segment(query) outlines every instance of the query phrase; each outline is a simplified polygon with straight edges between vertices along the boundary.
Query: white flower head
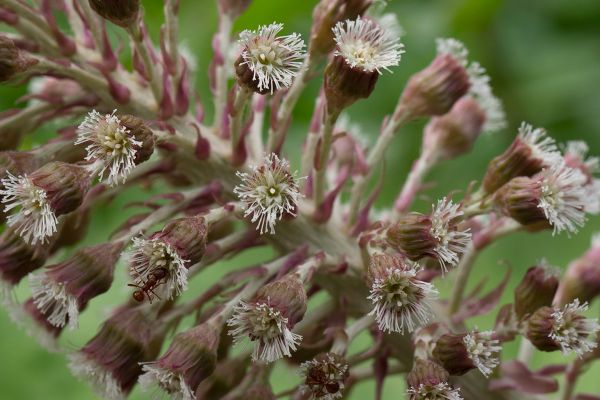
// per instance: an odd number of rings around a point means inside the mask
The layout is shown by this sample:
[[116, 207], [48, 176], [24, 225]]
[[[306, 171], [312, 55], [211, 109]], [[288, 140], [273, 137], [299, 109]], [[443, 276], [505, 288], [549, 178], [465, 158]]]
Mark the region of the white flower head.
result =
[[552, 315], [553, 319], [552, 330], [549, 337], [560, 345], [562, 351], [565, 355], [573, 352], [579, 357], [592, 350], [597, 347], [596, 338], [596, 333], [600, 330], [600, 326], [597, 319], [590, 319], [586, 318], [581, 314], [588, 310], [588, 303], [581, 304], [576, 298], [573, 302], [565, 306], [562, 310], [556, 309]]
[[540, 184], [541, 193], [538, 203], [538, 207], [542, 209], [547, 220], [553, 227], [554, 234], [566, 231], [573, 233], [577, 232], [579, 227], [583, 226], [586, 220], [585, 211], [587, 201], [585, 197], [586, 193], [584, 186], [587, 178], [578, 170], [570, 168], [562, 163], [560, 163], [542, 171]]
[[148, 391], [152, 388], [157, 386], [163, 389], [170, 394], [172, 399], [185, 400], [195, 400], [196, 396], [192, 390], [187, 384], [181, 375], [171, 370], [162, 368], [156, 365], [150, 364], [144, 364], [142, 368], [144, 372], [138, 379], [143, 391]]
[[168, 243], [164, 242], [157, 238], [153, 239], [146, 239], [139, 237], [133, 238], [133, 244], [128, 256], [130, 268], [130, 274], [136, 283], [141, 286], [149, 280], [151, 274], [156, 274], [158, 269], [162, 269], [165, 274], [164, 278], [159, 279], [159, 285], [156, 285], [168, 299], [178, 296], [187, 289], [188, 279], [188, 269], [185, 267], [188, 261], [183, 259]]
[[111, 372], [89, 358], [85, 354], [78, 352], [69, 355], [69, 367], [73, 375], [83, 380], [90, 382], [95, 392], [101, 397], [108, 400], [121, 400], [126, 398], [120, 386], [113, 376]]
[[373, 262], [385, 264], [375, 275], [371, 287], [368, 299], [372, 301], [374, 309], [368, 314], [374, 316], [378, 324], [379, 329], [385, 332], [409, 333], [426, 324], [429, 320], [432, 313], [430, 302], [437, 297], [438, 293], [431, 283], [421, 281], [415, 278], [420, 268], [418, 264], [408, 260], [403, 260], [399, 263], [399, 258], [385, 255], [375, 257]]
[[438, 54], [447, 54], [453, 57], [460, 63], [461, 63], [468, 73], [471, 86], [468, 94], [473, 97], [484, 111], [486, 115], [486, 121], [483, 130], [490, 132], [500, 130], [506, 126], [506, 115], [502, 103], [493, 93], [490, 83], [490, 78], [486, 73], [485, 69], [477, 62], [469, 62], [468, 57], [468, 51], [462, 42], [452, 38], [438, 38], [436, 41]]
[[74, 144], [85, 144], [87, 153], [86, 160], [94, 162], [101, 181], [107, 173], [107, 180], [110, 185], [117, 185], [125, 182], [128, 176], [135, 167], [135, 158], [138, 150], [142, 146], [142, 142], [136, 140], [130, 133], [115, 114], [116, 110], [111, 114], [102, 115], [93, 109], [86, 117], [77, 129], [77, 139]]
[[332, 400], [342, 398], [345, 386], [345, 382], [348, 377], [349, 366], [341, 357], [331, 353], [319, 354], [311, 360], [305, 362], [300, 365], [300, 373], [304, 381], [300, 386], [300, 391], [305, 394], [310, 395], [312, 399]]
[[447, 382], [442, 382], [435, 385], [431, 385], [421, 384], [417, 387], [412, 387], [407, 390], [407, 393], [410, 400], [464, 400], [460, 394], [460, 389], [451, 387]]
[[301, 195], [296, 174], [290, 173], [289, 161], [280, 158], [273, 153], [266, 156], [262, 165], [252, 167], [252, 172], [238, 172], [237, 175], [243, 182], [234, 188], [234, 192], [245, 205], [245, 217], [251, 216], [251, 223], [257, 223], [257, 229], [262, 234], [269, 232], [274, 235], [276, 222], [286, 214], [296, 217], [296, 212]]
[[282, 315], [280, 311], [271, 306], [267, 303], [261, 302], [254, 304], [242, 302], [235, 307], [234, 314], [226, 323], [232, 328], [229, 333], [233, 337], [236, 344], [247, 337], [255, 343], [252, 355], [253, 360], [262, 360], [268, 363], [275, 361], [285, 356], [290, 357], [292, 351], [295, 351], [303, 336], [291, 332], [288, 326], [288, 319]]
[[47, 316], [48, 321], [52, 326], [63, 327], [68, 323], [70, 329], [77, 329], [78, 323], [79, 309], [77, 299], [68, 292], [64, 283], [57, 282], [42, 272], [41, 274], [29, 274], [29, 283], [35, 304], [40, 311]]
[[342, 57], [349, 66], [353, 68], [358, 68], [364, 71], [369, 72], [376, 71], [381, 74], [383, 69], [390, 71], [390, 67], [398, 65], [404, 52], [402, 43], [400, 43], [400, 38], [393, 32], [387, 32], [382, 26], [370, 19], [361, 19], [359, 15], [356, 20], [348, 20], [338, 22], [333, 29], [335, 42], [338, 45], [333, 55]]
[[283, 24], [273, 23], [267, 26], [261, 26], [256, 30], [246, 30], [241, 33], [239, 41], [242, 48], [241, 55], [243, 61], [240, 65], [247, 65], [253, 73], [253, 80], [258, 80], [258, 88], [272, 93], [282, 88], [290, 87], [294, 78], [302, 67], [305, 56], [304, 49], [305, 45], [299, 34], [295, 33], [287, 36], [276, 36], [283, 28]]
[[549, 166], [553, 165], [561, 161], [562, 157], [554, 139], [547, 135], [545, 129], [541, 128], [535, 128], [531, 125], [525, 122], [522, 122], [518, 131], [518, 139], [530, 148], [533, 158], [540, 160], [544, 165]]
[[467, 351], [467, 355], [484, 376], [488, 377], [499, 364], [499, 354], [502, 349], [499, 340], [493, 338], [493, 331], [478, 332], [476, 330], [464, 336], [463, 343]]
[[7, 177], [1, 180], [2, 189], [0, 191], [2, 197], [2, 201], [5, 205], [4, 210], [8, 215], [13, 209], [17, 211], [7, 216], [7, 225], [11, 227], [23, 238], [25, 242], [34, 245], [39, 242], [43, 244], [57, 231], [58, 220], [48, 200], [46, 191], [36, 185], [25, 175], [16, 177], [9, 173]]
[[462, 255], [471, 241], [471, 233], [469, 229], [461, 229], [457, 226], [456, 219], [463, 215], [460, 204], [455, 204], [450, 200], [443, 198], [437, 204], [432, 207], [430, 233], [437, 243], [433, 250], [439, 262], [443, 272], [447, 272], [447, 266], [454, 266], [458, 264]]

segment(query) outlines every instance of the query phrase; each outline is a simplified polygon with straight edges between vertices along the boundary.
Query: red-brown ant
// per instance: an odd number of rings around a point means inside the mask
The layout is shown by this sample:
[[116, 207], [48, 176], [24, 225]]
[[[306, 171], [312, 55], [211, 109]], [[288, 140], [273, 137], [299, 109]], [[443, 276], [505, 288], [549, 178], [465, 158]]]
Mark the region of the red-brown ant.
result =
[[133, 299], [139, 302], [143, 302], [146, 295], [147, 295], [151, 305], [153, 299], [151, 295], [152, 294], [160, 300], [160, 298], [154, 291], [155, 288], [166, 282], [166, 280], [161, 282], [167, 275], [167, 269], [161, 267], [148, 274], [147, 281], [143, 285], [129, 284], [127, 286], [139, 288], [139, 290], [134, 291], [132, 295]]

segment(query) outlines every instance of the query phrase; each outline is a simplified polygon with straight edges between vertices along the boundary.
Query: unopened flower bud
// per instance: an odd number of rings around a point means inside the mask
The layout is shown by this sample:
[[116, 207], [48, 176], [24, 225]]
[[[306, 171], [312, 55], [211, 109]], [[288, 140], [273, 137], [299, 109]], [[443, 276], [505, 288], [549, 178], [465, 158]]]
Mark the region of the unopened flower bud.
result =
[[4, 35], [0, 34], [0, 82], [4, 82], [9, 80], [19, 73], [23, 72], [32, 65], [36, 63], [36, 60], [26, 57], [22, 54], [11, 39]]
[[140, 378], [140, 383], [145, 390], [157, 386], [162, 390], [175, 398], [188, 399], [194, 399], [196, 391], [201, 382], [214, 372], [217, 360], [217, 351], [220, 329], [210, 323], [205, 323], [176, 335], [166, 353], [155, 361], [143, 365], [144, 374]]
[[123, 121], [115, 115], [115, 111], [111, 114], [102, 115], [94, 110], [89, 113], [77, 129], [77, 139], [74, 144], [85, 144], [87, 155], [85, 159], [94, 163], [101, 180], [107, 175], [108, 183], [113, 186], [124, 182], [135, 166], [149, 158], [153, 151], [154, 147], [153, 133], [139, 118], [126, 115], [122, 117]]
[[432, 118], [425, 128], [424, 135], [424, 147], [430, 149], [438, 160], [452, 159], [469, 152], [472, 148], [476, 140], [483, 130], [486, 118], [485, 112], [479, 105], [475, 99], [469, 96], [465, 96], [456, 102], [452, 108], [448, 113], [441, 116]]
[[596, 335], [600, 330], [600, 326], [597, 319], [587, 319], [583, 313], [588, 309], [587, 303], [581, 304], [577, 299], [562, 308], [550, 307], [544, 307], [537, 310], [527, 321], [526, 335], [533, 345], [539, 350], [549, 352], [561, 349], [564, 355], [574, 352], [579, 357], [592, 350], [597, 346], [596, 339]]
[[349, 376], [349, 366], [345, 359], [339, 355], [334, 353], [321, 353], [311, 360], [301, 364], [301, 374], [303, 378], [303, 382], [300, 389], [303, 393], [309, 395], [313, 399], [333, 400], [342, 397], [346, 382]]
[[332, 31], [335, 25], [340, 22], [346, 20], [353, 20], [360, 16], [362, 16], [371, 4], [373, 0], [321, 0], [315, 7], [313, 11], [313, 24], [311, 30], [311, 37], [309, 51], [311, 57], [319, 57], [328, 55], [335, 47], [335, 41]]
[[4, 285], [11, 287], [16, 285], [31, 272], [43, 266], [48, 256], [48, 250], [41, 246], [28, 244], [11, 228], [6, 228], [0, 236], [0, 277]]
[[505, 215], [509, 216], [524, 226], [543, 229], [553, 227], [554, 234], [564, 231], [576, 233], [579, 227], [583, 226], [586, 220], [585, 211], [586, 202], [584, 189], [585, 177], [580, 171], [568, 167], [560, 163], [544, 170], [531, 178], [525, 177], [518, 177], [513, 179], [496, 192], [494, 201], [498, 209]]
[[600, 294], [600, 238], [596, 235], [593, 240], [592, 247], [581, 257], [570, 263], [558, 289], [559, 293], [557, 296], [559, 305], [564, 305], [578, 299], [583, 302], [590, 302]]
[[326, 68], [324, 86], [328, 107], [331, 113], [339, 112], [361, 98], [366, 98], [370, 96], [382, 71], [398, 65], [403, 51], [403, 46], [397, 37], [393, 37], [374, 21], [359, 18], [337, 23], [334, 29], [336, 48], [333, 59]]
[[252, 355], [254, 360], [260, 359], [270, 363], [285, 356], [289, 357], [292, 351], [295, 351], [303, 336], [292, 332], [293, 326], [302, 319], [306, 310], [307, 295], [303, 283], [296, 274], [289, 274], [278, 280], [270, 283], [262, 287], [251, 301], [247, 302], [242, 301], [235, 308], [234, 314], [227, 323], [231, 328], [229, 334], [234, 337], [236, 343], [247, 337], [255, 343]]
[[234, 19], [241, 15], [249, 6], [253, 0], [219, 0], [220, 10], [225, 13], [229, 15]]
[[140, 0], [89, 0], [90, 5], [99, 15], [117, 25], [126, 28], [135, 23], [138, 17], [140, 6]]
[[156, 319], [148, 315], [141, 309], [122, 307], [116, 311], [112, 317], [105, 321], [97, 334], [79, 351], [70, 356], [70, 369], [74, 375], [90, 382], [100, 397], [113, 400], [120, 399], [127, 395], [136, 383], [142, 371], [141, 363], [153, 360], [158, 354], [165, 333], [163, 327], [157, 325]]
[[10, 174], [1, 181], [3, 188], [0, 193], [3, 197], [2, 201], [5, 205], [5, 212], [15, 211], [7, 219], [8, 225], [12, 227], [28, 242], [34, 244], [39, 241], [43, 243], [56, 232], [57, 221], [58, 216], [72, 212], [80, 206], [90, 187], [90, 175], [84, 167], [60, 162], [50, 162], [28, 175], [27, 174], [16, 177]]
[[449, 374], [444, 368], [434, 361], [428, 360], [416, 360], [411, 371], [408, 375], [407, 379], [408, 387], [407, 393], [410, 400], [436, 400], [440, 399], [451, 400], [462, 400], [459, 389], [452, 388], [448, 382], [449, 378]]
[[391, 246], [404, 254], [413, 261], [417, 261], [425, 257], [430, 257], [439, 261], [442, 271], [446, 271], [448, 267], [453, 267], [458, 263], [471, 240], [470, 230], [461, 226], [460, 221], [463, 214], [459, 204], [455, 204], [450, 200], [444, 198], [432, 207], [432, 213], [428, 215], [412, 213], [403, 217], [396, 223], [390, 226], [387, 231], [387, 239]]
[[489, 194], [493, 193], [512, 179], [518, 177], [530, 177], [538, 173], [544, 168], [549, 167], [561, 161], [561, 156], [554, 141], [551, 137], [547, 136], [545, 130], [541, 128], [535, 128], [527, 123], [523, 122], [519, 129], [519, 133], [509, 148], [502, 154], [494, 158], [489, 164], [483, 182], [483, 188]]
[[440, 337], [437, 341], [433, 351], [433, 355], [446, 370], [452, 375], [461, 375], [477, 367], [484, 376], [488, 377], [499, 364], [499, 354], [502, 349], [498, 340], [493, 339], [493, 332], [489, 331], [481, 332], [476, 331], [466, 334], [446, 334]]
[[237, 78], [239, 84], [255, 92], [262, 94], [273, 93], [278, 90], [289, 87], [302, 66], [305, 55], [304, 50], [305, 45], [299, 34], [295, 33], [287, 36], [276, 36], [283, 28], [283, 24], [274, 23], [268, 26], [260, 26], [257, 31], [246, 30], [241, 33], [239, 41], [241, 48], [241, 54], [235, 64], [235, 70]]
[[368, 278], [371, 289], [369, 298], [372, 302], [374, 307], [370, 314], [375, 316], [380, 330], [387, 332], [409, 333], [428, 322], [432, 312], [430, 302], [437, 297], [437, 292], [431, 283], [421, 281], [415, 277], [420, 270], [419, 265], [397, 255], [377, 254], [372, 257], [369, 265]]
[[152, 131], [142, 119], [131, 115], [120, 115], [119, 117], [121, 126], [130, 132], [127, 134], [140, 143], [136, 151], [133, 161], [136, 166], [148, 160], [154, 152], [155, 139]]
[[50, 266], [41, 274], [30, 275], [29, 281], [35, 303], [42, 313], [48, 314], [48, 321], [53, 325], [60, 327], [65, 326], [68, 322], [71, 329], [77, 328], [79, 312], [83, 310], [91, 299], [107, 291], [112, 284], [114, 268], [123, 247], [122, 243], [109, 243], [81, 249], [65, 262]]
[[528, 269], [523, 279], [515, 289], [514, 294], [514, 306], [517, 317], [521, 320], [543, 307], [546, 307], [551, 305], [559, 285], [558, 274], [556, 270], [543, 261], [540, 265], [534, 266]]
[[[154, 233], [147, 239], [134, 237], [132, 249], [129, 255], [130, 273], [137, 285], [141, 287], [152, 278], [165, 284], [157, 285], [156, 290], [161, 290], [168, 299], [180, 294], [187, 288], [188, 276], [188, 269], [202, 259], [206, 246], [207, 230], [203, 216], [195, 216], [177, 219], [170, 222], [160, 231]], [[134, 298], [139, 301], [144, 301], [144, 292], [139, 290], [134, 293]]]

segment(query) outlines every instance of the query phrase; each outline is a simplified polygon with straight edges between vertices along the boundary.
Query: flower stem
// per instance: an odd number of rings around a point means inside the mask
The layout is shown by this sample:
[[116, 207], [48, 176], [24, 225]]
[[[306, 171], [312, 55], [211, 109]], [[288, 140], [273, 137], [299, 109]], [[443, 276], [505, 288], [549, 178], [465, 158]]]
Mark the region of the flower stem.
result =
[[361, 176], [356, 179], [352, 188], [350, 200], [349, 216], [348, 221], [348, 227], [353, 226], [356, 221], [360, 208], [363, 195], [367, 185], [379, 165], [383, 164], [385, 153], [396, 132], [400, 129], [400, 127], [410, 119], [410, 113], [402, 107], [398, 105], [392, 117], [379, 136], [375, 145], [368, 155], [367, 162], [368, 172], [366, 176]]
[[135, 49], [139, 54], [144, 65], [144, 69], [150, 78], [149, 84], [157, 106], [161, 103], [162, 97], [162, 90], [160, 86], [158, 73], [153, 63], [148, 49], [145, 43], [140, 27], [138, 23], [135, 23], [129, 26], [127, 30], [132, 40]]
[[320, 153], [318, 162], [314, 167], [314, 180], [313, 184], [314, 186], [313, 199], [315, 208], [318, 208], [323, 200], [325, 192], [326, 180], [326, 171], [333, 139], [333, 132], [335, 124], [339, 116], [339, 112], [327, 113], [322, 127], [321, 134]]
[[399, 216], [407, 211], [413, 202], [422, 185], [424, 178], [434, 164], [432, 156], [430, 152], [424, 149], [421, 153], [419, 157], [415, 162], [411, 170], [395, 203], [394, 212], [395, 220]]
[[225, 64], [227, 59], [231, 37], [231, 33], [233, 22], [230, 16], [226, 13], [220, 13], [218, 29], [217, 34], [219, 46], [217, 57], [222, 60], [222, 63], [216, 65], [215, 74], [215, 93], [214, 97], [215, 115], [213, 123], [215, 132], [219, 130], [222, 122], [227, 101], [227, 81], [228, 83], [227, 70]]

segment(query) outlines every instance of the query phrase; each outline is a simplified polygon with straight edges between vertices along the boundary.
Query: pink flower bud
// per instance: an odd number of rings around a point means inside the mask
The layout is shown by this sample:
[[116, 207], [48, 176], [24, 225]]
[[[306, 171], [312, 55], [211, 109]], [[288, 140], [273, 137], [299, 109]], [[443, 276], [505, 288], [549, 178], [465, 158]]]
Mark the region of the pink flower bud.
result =
[[416, 213], [411, 213], [403, 217], [396, 223], [390, 226], [387, 231], [387, 239], [390, 245], [407, 256], [410, 260], [417, 261], [427, 256], [438, 260], [444, 273], [448, 267], [456, 266], [471, 240], [470, 230], [460, 225], [461, 217], [463, 213], [460, 209], [460, 204], [456, 204], [445, 198], [432, 207], [432, 212], [428, 215]]
[[412, 369], [407, 378], [408, 388], [407, 393], [410, 400], [448, 399], [449, 400], [461, 400], [460, 390], [452, 387], [449, 383], [449, 374], [444, 368], [434, 361], [428, 360], [421, 360], [419, 359], [415, 361]]
[[0, 236], [0, 277], [4, 284], [10, 287], [17, 285], [20, 281], [30, 273], [43, 266], [48, 256], [47, 249], [39, 245], [32, 245], [23, 240], [12, 228], [6, 228]]
[[339, 112], [361, 98], [367, 98], [371, 94], [382, 71], [398, 65], [403, 51], [403, 47], [398, 38], [391, 35], [375, 22], [358, 17], [356, 20], [347, 20], [336, 24], [334, 31], [336, 46], [334, 57], [327, 67], [325, 73], [324, 87], [329, 113]]
[[48, 321], [53, 325], [61, 327], [68, 322], [71, 329], [77, 327], [79, 314], [87, 305], [90, 300], [107, 291], [112, 284], [114, 268], [124, 244], [120, 243], [109, 243], [81, 249], [65, 262], [47, 267], [43, 273], [36, 275], [30, 275], [29, 281], [35, 303], [42, 313], [48, 314]]
[[523, 121], [519, 129], [519, 133], [509, 148], [502, 154], [493, 159], [489, 164], [483, 182], [483, 186], [486, 192], [491, 194], [515, 177], [530, 177], [541, 171], [543, 168], [551, 166], [560, 161], [561, 157], [554, 140], [546, 134], [545, 130], [541, 128], [534, 128]]
[[600, 294], [600, 244], [598, 241], [599, 237], [594, 237], [592, 248], [581, 257], [571, 262], [567, 269], [567, 271], [560, 284], [557, 297], [559, 305], [564, 305], [571, 302], [576, 299], [585, 302], [590, 302]]
[[219, 329], [210, 323], [206, 323], [176, 335], [166, 353], [155, 361], [143, 365], [144, 374], [140, 378], [140, 383], [145, 390], [157, 385], [163, 391], [171, 395], [175, 398], [194, 399], [196, 391], [201, 382], [212, 374], [216, 366], [219, 337]]
[[498, 340], [493, 339], [493, 332], [489, 331], [483, 332], [474, 331], [467, 334], [446, 334], [440, 337], [437, 341], [433, 351], [433, 355], [442, 366], [452, 375], [462, 375], [473, 369], [478, 368], [484, 376], [488, 377], [499, 364], [499, 354], [502, 349]]
[[543, 262], [538, 266], [534, 266], [528, 269], [521, 283], [515, 288], [514, 295], [514, 306], [516, 314], [519, 319], [523, 319], [540, 308], [550, 306], [552, 303], [559, 284], [558, 275], [555, 269]]
[[596, 348], [597, 344], [596, 339], [596, 335], [600, 330], [600, 326], [597, 319], [587, 319], [583, 313], [589, 308], [587, 303], [581, 304], [577, 299], [562, 308], [552, 307], [544, 307], [539, 309], [528, 319], [526, 327], [526, 335], [533, 345], [539, 350], [548, 352], [555, 351], [560, 349], [566, 355], [572, 352], [581, 357], [586, 353]]
[[135, 23], [138, 17], [140, 6], [140, 0], [89, 0], [90, 5], [99, 15], [115, 24], [125, 28]]
[[[134, 294], [134, 298], [138, 301], [143, 301], [146, 294], [152, 301], [152, 294], [158, 295], [156, 291], [163, 293], [165, 297], [170, 298], [176, 295], [180, 295], [187, 287], [188, 277], [188, 269], [202, 259], [206, 248], [207, 229], [204, 220], [201, 216], [194, 216], [177, 219], [170, 222], [160, 231], [154, 233], [148, 239], [138, 238], [133, 238], [133, 247], [129, 254], [130, 264], [130, 273], [139, 289]], [[145, 284], [154, 278], [156, 282], [151, 291], [143, 290]]]
[[335, 47], [336, 43], [332, 31], [336, 24], [345, 20], [354, 20], [365, 13], [368, 8], [372, 3], [372, 0], [321, 0], [315, 7], [313, 13], [313, 24], [311, 30], [309, 52], [311, 57], [320, 57], [328, 55]]
[[563, 164], [559, 163], [530, 178], [526, 177], [518, 177], [513, 179], [495, 193], [494, 202], [501, 213], [511, 217], [522, 225], [536, 229], [546, 229], [552, 227], [555, 234], [565, 230], [572, 233], [576, 233], [586, 220], [585, 211], [586, 202], [584, 186], [585, 182], [585, 177], [580, 171], [569, 168]]
[[234, 337], [236, 343], [247, 337], [255, 343], [252, 358], [256, 360], [260, 359], [266, 362], [273, 362], [285, 356], [289, 357], [292, 351], [295, 351], [302, 337], [292, 332], [293, 326], [302, 319], [306, 310], [307, 297], [303, 284], [295, 274], [289, 274], [279, 280], [270, 283], [262, 287], [251, 301], [247, 302], [242, 301], [235, 309], [234, 315], [227, 323], [231, 328], [229, 334]]
[[414, 75], [408, 81], [401, 98], [401, 103], [409, 111], [411, 116], [416, 117], [439, 115], [447, 113], [452, 107], [456, 101], [467, 93], [470, 87], [469, 77], [467, 72], [459, 60], [449, 54], [439, 54], [428, 67]]
[[469, 96], [465, 96], [456, 102], [452, 108], [448, 113], [441, 116], [432, 118], [425, 128], [424, 135], [424, 147], [432, 152], [436, 158], [441, 160], [448, 159], [452, 159], [469, 152], [482, 131], [484, 126], [486, 117], [485, 113], [476, 100]]
[[79, 351], [71, 355], [69, 367], [74, 375], [90, 382], [100, 397], [111, 399], [121, 398], [129, 393], [137, 381], [142, 371], [141, 363], [150, 361], [157, 356], [165, 333], [163, 327], [157, 326], [156, 319], [148, 314], [142, 309], [136, 308], [121, 307], [104, 323], [97, 334]]
[[11, 39], [5, 36], [0, 34], [0, 82], [4, 82], [9, 80], [19, 73], [23, 72], [28, 68], [38, 62], [37, 61], [22, 54]]
[[253, 0], [218, 0], [218, 2], [221, 12], [228, 14], [232, 19], [234, 19], [241, 15], [249, 6]]
[[17, 177], [9, 174], [7, 178], [1, 180], [3, 188], [0, 193], [3, 197], [2, 202], [6, 204], [4, 212], [17, 211], [8, 216], [7, 223], [11, 227], [29, 243], [44, 242], [56, 232], [57, 217], [73, 211], [79, 207], [88, 191], [91, 183], [90, 175], [84, 167], [61, 162], [49, 162], [29, 175], [21, 175]]

